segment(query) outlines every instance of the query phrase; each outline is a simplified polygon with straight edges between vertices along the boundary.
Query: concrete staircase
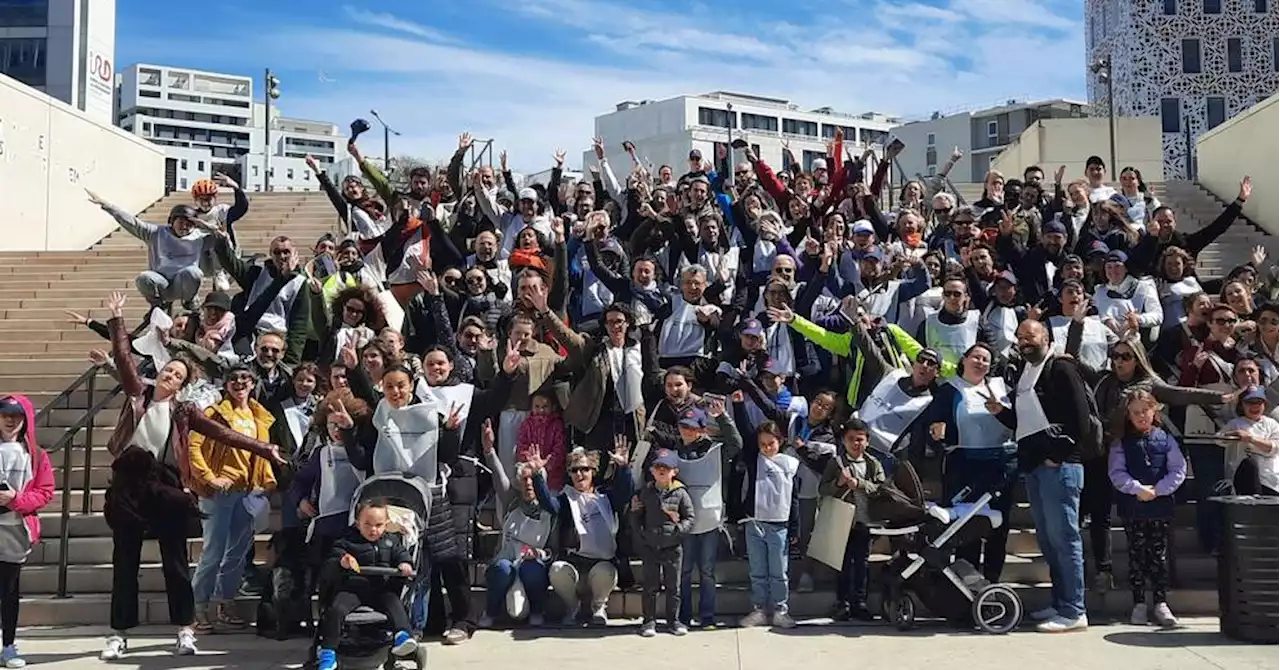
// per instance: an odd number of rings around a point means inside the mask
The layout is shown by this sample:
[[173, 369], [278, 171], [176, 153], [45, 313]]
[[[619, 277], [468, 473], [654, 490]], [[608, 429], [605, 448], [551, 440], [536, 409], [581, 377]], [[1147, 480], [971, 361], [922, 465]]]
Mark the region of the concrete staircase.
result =
[[[1197, 269], [1200, 276], [1211, 278], [1223, 276], [1234, 267], [1247, 263], [1254, 246], [1262, 245], [1269, 251], [1268, 265], [1274, 265], [1276, 261], [1275, 238], [1246, 219], [1242, 217], [1237, 219], [1225, 233], [1198, 255]], [[1185, 232], [1192, 232], [1211, 224], [1223, 211], [1229, 203], [1218, 198], [1196, 182], [1181, 180], [1152, 184], [1154, 195], [1175, 211], [1178, 229]], [[1268, 185], [1258, 185], [1264, 189]]]
[[[38, 434], [44, 445], [54, 445], [115, 382], [100, 376], [94, 394], [82, 389], [63, 397], [58, 396], [87, 366], [84, 354], [91, 348], [106, 348], [106, 342], [90, 331], [66, 324], [61, 310], [70, 309], [104, 318], [103, 302], [110, 290], [123, 290], [130, 296], [127, 318], [135, 325], [147, 309], [132, 287], [132, 279], [146, 264], [142, 244], [118, 231], [85, 252], [0, 254], [2, 269], [15, 277], [0, 289], [0, 389], [28, 394], [39, 408], [54, 404]], [[108, 621], [111, 580], [111, 537], [100, 513], [109, 476], [110, 457], [103, 446], [117, 415], [120, 398], [94, 417], [93, 428], [79, 431], [72, 440], [70, 452], [52, 454], [59, 485], [68, 474], [72, 484], [64, 525], [62, 489], [41, 516], [46, 542], [35, 549], [24, 571], [21, 625], [102, 625]], [[334, 224], [334, 214], [323, 194], [287, 194], [253, 195], [249, 215], [236, 226], [245, 252], [264, 252], [271, 237], [288, 234], [304, 249]], [[1216, 613], [1215, 563], [1195, 547], [1193, 506], [1180, 508], [1175, 543], [1178, 550], [1181, 587], [1170, 594], [1171, 605], [1178, 614]], [[1029, 611], [1048, 603], [1048, 568], [1040, 555], [1026, 502], [1019, 502], [1012, 516], [1006, 579], [1020, 589]], [[726, 558], [718, 565], [719, 612], [726, 617], [743, 614], [750, 608], [746, 561]], [[157, 546], [151, 541], [144, 546], [141, 580], [143, 623], [165, 623], [167, 616]], [[793, 595], [793, 610], [800, 617], [822, 617], [833, 600], [832, 574], [819, 568], [817, 591]], [[1090, 604], [1113, 613], [1127, 612], [1130, 602], [1125, 590], [1125, 536], [1119, 528], [1112, 530], [1119, 588], [1104, 601]], [[613, 617], [639, 617], [639, 592], [616, 592], [609, 605]], [[68, 535], [66, 576], [70, 598], [57, 599], [61, 533], [65, 524]], [[162, 222], [169, 208], [187, 197], [182, 195], [165, 198], [143, 214], [148, 220]], [[489, 556], [499, 539], [494, 531], [479, 533], [478, 556]], [[483, 607], [483, 568], [477, 564], [473, 576], [475, 608]], [[878, 543], [872, 562], [882, 564], [888, 547]], [[243, 599], [243, 614], [253, 616], [255, 600]], [[872, 577], [873, 606], [878, 605], [877, 568]], [[191, 540], [192, 560], [199, 557], [200, 540]], [[267, 537], [255, 538], [261, 548]], [[481, 517], [492, 528], [493, 519]]]

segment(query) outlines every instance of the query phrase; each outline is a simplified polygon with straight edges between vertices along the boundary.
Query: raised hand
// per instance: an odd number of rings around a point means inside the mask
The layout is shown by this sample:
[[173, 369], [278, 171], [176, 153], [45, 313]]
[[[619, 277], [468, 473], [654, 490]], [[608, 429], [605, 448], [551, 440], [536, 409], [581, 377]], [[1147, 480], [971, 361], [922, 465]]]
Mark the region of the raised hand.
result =
[[342, 429], [349, 429], [354, 426], [354, 422], [345, 406], [340, 400], [334, 399], [329, 405], [329, 410], [328, 418]]
[[1012, 211], [1005, 209], [1002, 213], [1002, 218], [999, 229], [1000, 235], [1006, 237], [1012, 235], [1014, 231], [1014, 221]]
[[526, 456], [525, 461], [532, 469], [534, 473], [545, 470], [546, 462], [546, 458], [541, 454], [540, 445], [536, 444], [531, 444]]
[[543, 283], [537, 283], [529, 288], [530, 289], [524, 296], [528, 305], [535, 313], [540, 314], [545, 313], [549, 311], [547, 289]]
[[1242, 203], [1247, 201], [1251, 195], [1252, 191], [1252, 181], [1250, 176], [1245, 176], [1242, 180], [1240, 184], [1238, 197], [1237, 199]]
[[508, 154], [505, 149], [500, 152], [499, 156], [500, 160], [500, 170], [504, 173], [508, 171]]
[[462, 421], [461, 414], [463, 407], [460, 403], [452, 403], [448, 414], [444, 423], [444, 427], [449, 430], [457, 430], [461, 425]]
[[116, 291], [109, 296], [107, 303], [107, 307], [113, 318], [123, 318], [123, 308], [127, 300], [122, 292]]
[[418, 283], [428, 295], [437, 296], [440, 294], [440, 289], [438, 279], [433, 271], [426, 269], [417, 271], [416, 279]]
[[486, 418], [483, 423], [481, 429], [481, 442], [484, 453], [492, 453], [495, 447], [496, 437], [491, 418]]
[[494, 351], [497, 347], [497, 340], [493, 334], [485, 330], [480, 336], [478, 343], [478, 349], [481, 351]]
[[514, 375], [518, 370], [523, 357], [515, 342], [509, 340], [507, 346], [506, 352], [502, 362], [502, 368], [505, 373], [509, 375]]
[[349, 369], [355, 369], [359, 364], [359, 358], [354, 337], [353, 338], [348, 340], [346, 344], [342, 349], [340, 353], [340, 359], [344, 366]]
[[561, 149], [557, 149], [555, 152], [553, 157], [555, 161], [555, 167], [562, 168], [566, 157], [566, 152]]
[[458, 151], [464, 151], [470, 148], [473, 143], [473, 139], [470, 133], [464, 132], [459, 136], [458, 145]]
[[94, 365], [105, 365], [109, 360], [107, 353], [105, 351], [98, 349], [93, 349], [88, 352], [88, 360]]
[[107, 202], [98, 195], [98, 194], [86, 188], [85, 191], [86, 195], [90, 201], [95, 205], [99, 206], [103, 206]]
[[955, 146], [951, 155], [951, 159], [953, 162], [959, 160], [963, 157], [964, 153], [958, 146]]
[[598, 161], [605, 161], [605, 146], [603, 138], [599, 137], [594, 137], [592, 143], [593, 149]]
[[224, 173], [221, 173], [214, 175], [213, 180], [220, 186], [234, 189], [238, 187], [238, 183]]
[[1065, 175], [1067, 169], [1067, 165], [1060, 165], [1058, 169], [1055, 171], [1054, 178], [1054, 183], [1060, 185]]
[[1261, 245], [1257, 245], [1253, 249], [1250, 255], [1250, 262], [1256, 267], [1260, 268], [1266, 260], [1268, 256], [1265, 247]]
[[318, 163], [314, 157], [315, 156], [307, 155], [304, 160], [307, 166], [314, 172], [319, 173]]
[[708, 398], [707, 409], [708, 416], [714, 418], [718, 418], [724, 415], [726, 411], [725, 401], [724, 397], [715, 396]]
[[791, 308], [786, 306], [780, 307], [768, 307], [765, 312], [774, 323], [790, 323], [794, 321], [795, 315]]
[[620, 434], [615, 436], [614, 445], [614, 449], [609, 456], [611, 460], [615, 465], [624, 466], [629, 462], [630, 448], [629, 441], [625, 435]]

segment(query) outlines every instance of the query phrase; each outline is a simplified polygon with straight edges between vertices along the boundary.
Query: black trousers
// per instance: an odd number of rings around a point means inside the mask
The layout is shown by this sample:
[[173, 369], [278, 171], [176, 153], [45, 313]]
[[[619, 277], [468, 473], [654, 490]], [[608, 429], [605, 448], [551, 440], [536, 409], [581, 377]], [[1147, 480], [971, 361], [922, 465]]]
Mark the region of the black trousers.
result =
[[[470, 562], [457, 559], [451, 559], [430, 563], [431, 576], [425, 631], [430, 634], [442, 634], [449, 628], [456, 628], [470, 635], [475, 631], [476, 625], [471, 614], [471, 585], [469, 577]], [[447, 597], [447, 612], [445, 601]]]
[[372, 583], [367, 579], [357, 576], [348, 576], [338, 588], [321, 617], [319, 629], [321, 647], [327, 649], [336, 649], [341, 637], [343, 623], [347, 615], [360, 606], [367, 606], [386, 615], [390, 621], [393, 630], [397, 632], [410, 630], [409, 616], [399, 595], [400, 586], [386, 586]]
[[20, 586], [20, 572], [23, 564], [0, 562], [0, 627], [3, 637], [3, 646], [7, 647], [14, 644], [19, 617], [19, 603], [21, 595]]
[[871, 542], [870, 528], [861, 523], [855, 523], [848, 537], [843, 559], [843, 568], [838, 576], [837, 587], [837, 601], [853, 608], [866, 608], [868, 584], [868, 561]]
[[1113, 499], [1114, 488], [1109, 479], [1107, 458], [1084, 460], [1084, 485], [1081, 495], [1079, 512], [1081, 517], [1088, 515], [1090, 522], [1089, 530], [1091, 551], [1093, 558], [1096, 572], [1110, 572], [1112, 568], [1112, 540], [1111, 535]]
[[1144, 603], [1146, 587], [1149, 582], [1154, 604], [1166, 602], [1168, 582], [1167, 551], [1170, 521], [1163, 519], [1131, 519], [1125, 525], [1128, 542], [1129, 580], [1135, 604]]
[[[144, 530], [140, 528], [113, 528], [113, 578], [111, 600], [110, 627], [116, 631], [123, 631], [139, 626], [139, 573]], [[179, 626], [191, 625], [194, 621], [194, 600], [191, 581], [186, 528], [173, 524], [154, 528], [159, 545], [170, 623]]]
[[682, 565], [682, 546], [678, 545], [673, 547], [658, 549], [641, 547], [643, 584], [642, 601], [642, 613], [644, 622], [652, 622], [656, 621], [657, 597], [660, 586], [666, 593], [666, 609], [667, 623], [671, 625], [678, 621], [678, 615], [680, 607], [680, 582]]

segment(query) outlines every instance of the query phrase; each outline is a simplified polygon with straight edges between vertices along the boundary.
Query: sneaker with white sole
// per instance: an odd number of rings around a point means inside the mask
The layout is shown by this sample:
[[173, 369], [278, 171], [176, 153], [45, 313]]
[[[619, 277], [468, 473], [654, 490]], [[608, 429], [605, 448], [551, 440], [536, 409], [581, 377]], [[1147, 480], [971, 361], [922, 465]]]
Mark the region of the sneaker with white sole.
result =
[[682, 622], [676, 621], [675, 623], [669, 624], [668, 629], [673, 636], [683, 636], [688, 634], [689, 630], [688, 626]]
[[1149, 624], [1148, 611], [1147, 605], [1144, 603], [1136, 603], [1131, 611], [1130, 620], [1130, 624], [1140, 626], [1145, 626]]
[[796, 627], [796, 621], [791, 617], [787, 611], [779, 611], [774, 613], [771, 619], [771, 626], [775, 628], [786, 629], [790, 629]]
[[1037, 631], [1045, 633], [1057, 633], [1080, 632], [1087, 630], [1088, 626], [1087, 616], [1083, 614], [1078, 617], [1072, 618], [1057, 616], [1042, 623], [1037, 626]]
[[739, 626], [744, 628], [764, 626], [768, 622], [768, 618], [765, 612], [761, 609], [753, 609], [750, 613], [739, 620]]
[[418, 643], [409, 631], [398, 631], [395, 636], [393, 642], [392, 654], [396, 657], [406, 657], [412, 655], [417, 651]]
[[651, 638], [656, 636], [656, 623], [653, 621], [644, 621], [639, 630], [639, 636], [646, 638]]
[[195, 655], [198, 651], [194, 631], [188, 628], [179, 629], [175, 649], [175, 655], [182, 656], [188, 656]]
[[592, 626], [607, 626], [608, 622], [607, 608], [607, 604], [601, 604], [593, 610], [590, 622]]
[[3, 662], [3, 667], [16, 669], [19, 668], [25, 668], [27, 664], [25, 660], [19, 655], [16, 645], [7, 645], [0, 652], [0, 662]]
[[1028, 615], [1033, 621], [1042, 622], [1050, 620], [1058, 616], [1057, 608], [1047, 607], [1032, 612]]
[[112, 635], [107, 638], [105, 645], [100, 654], [100, 660], [109, 661], [119, 660], [124, 657], [127, 652], [127, 641], [123, 636], [117, 635]]
[[1167, 603], [1163, 602], [1155, 603], [1153, 617], [1158, 625], [1165, 628], [1172, 628], [1178, 626], [1178, 621], [1171, 611]]

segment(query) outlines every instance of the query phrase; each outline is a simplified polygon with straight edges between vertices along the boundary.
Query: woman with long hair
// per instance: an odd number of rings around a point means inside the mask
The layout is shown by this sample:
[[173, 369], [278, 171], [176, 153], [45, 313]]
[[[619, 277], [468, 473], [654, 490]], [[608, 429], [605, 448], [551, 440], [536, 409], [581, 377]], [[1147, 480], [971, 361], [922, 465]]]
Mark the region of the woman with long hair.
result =
[[111, 480], [103, 513], [113, 536], [113, 577], [110, 624], [112, 631], [100, 656], [104, 660], [119, 660], [127, 651], [126, 632], [139, 624], [138, 601], [138, 580], [143, 537], [151, 533], [159, 542], [170, 623], [178, 627], [176, 654], [195, 655], [195, 603], [189, 571], [188, 534], [200, 515], [192, 488], [197, 483], [191, 469], [189, 440], [191, 432], [283, 465], [277, 447], [243, 435], [207, 417], [197, 406], [178, 400], [178, 393], [198, 375], [196, 365], [178, 357], [160, 367], [152, 387], [144, 384], [130, 349], [131, 340], [123, 320], [124, 295], [115, 291], [107, 302], [113, 356], [125, 395], [125, 403], [106, 448], [113, 457]]
[[0, 663], [7, 668], [20, 668], [26, 665], [15, 644], [19, 615], [21, 569], [32, 549], [41, 539], [38, 513], [51, 502], [55, 491], [54, 474], [47, 454], [36, 442], [35, 410], [25, 395], [12, 395], [0, 399], [0, 628], [3, 638], [3, 648], [0, 652]]
[[1155, 274], [1158, 295], [1164, 314], [1161, 329], [1165, 329], [1178, 326], [1186, 315], [1184, 304], [1186, 298], [1203, 290], [1195, 272], [1195, 259], [1181, 247], [1171, 246], [1165, 249], [1158, 262]]

